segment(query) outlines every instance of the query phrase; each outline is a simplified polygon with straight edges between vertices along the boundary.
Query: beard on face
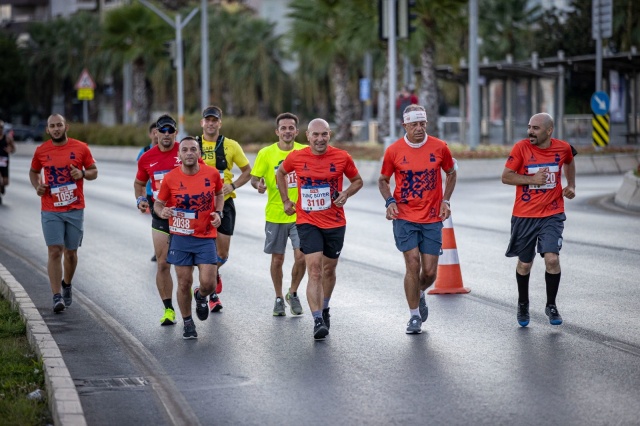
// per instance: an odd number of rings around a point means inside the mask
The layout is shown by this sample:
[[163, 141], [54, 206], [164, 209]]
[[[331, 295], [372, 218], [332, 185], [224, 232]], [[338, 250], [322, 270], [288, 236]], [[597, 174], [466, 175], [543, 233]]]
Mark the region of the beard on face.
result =
[[65, 131], [59, 138], [52, 136], [51, 137], [52, 141], [56, 143], [63, 142], [67, 139], [67, 136]]

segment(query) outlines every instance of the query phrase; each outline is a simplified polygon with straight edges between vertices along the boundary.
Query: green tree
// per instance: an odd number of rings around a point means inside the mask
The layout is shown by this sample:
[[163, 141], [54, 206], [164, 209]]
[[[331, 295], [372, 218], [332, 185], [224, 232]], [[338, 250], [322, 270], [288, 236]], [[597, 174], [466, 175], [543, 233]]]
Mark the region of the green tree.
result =
[[2, 61], [0, 61], [0, 117], [9, 118], [12, 111], [15, 110], [16, 105], [22, 103], [25, 97], [25, 71], [20, 53], [17, 47], [15, 37], [0, 34], [0, 50], [3, 54]]
[[132, 107], [136, 114], [138, 124], [147, 124], [150, 119], [150, 110], [152, 102], [150, 88], [147, 77], [148, 64], [155, 62], [156, 58], [163, 56], [166, 48], [165, 43], [173, 39], [173, 30], [153, 12], [139, 3], [113, 9], [107, 14], [104, 21], [104, 28], [103, 47], [109, 51], [114, 57], [114, 64], [132, 63], [133, 72], [132, 85], [133, 90]]
[[[335, 0], [293, 0], [289, 6], [291, 10], [289, 15], [292, 19], [291, 44], [293, 51], [300, 54], [299, 59], [327, 65], [333, 92], [334, 117], [337, 127], [335, 139], [342, 141], [351, 140], [351, 122], [354, 118], [353, 87], [355, 82], [353, 69], [360, 69], [362, 62], [363, 54], [377, 43], [377, 26], [371, 24], [376, 22], [376, 11], [375, 2], [368, 0], [353, 0], [348, 2]], [[302, 68], [309, 68], [310, 64], [303, 64]]]
[[414, 58], [418, 55], [420, 67], [421, 82], [419, 92], [419, 98], [423, 103], [426, 110], [429, 124], [427, 130], [429, 134], [437, 135], [437, 126], [439, 115], [439, 92], [436, 74], [436, 61], [438, 49], [447, 52], [454, 52], [451, 57], [460, 54], [460, 33], [467, 25], [466, 16], [467, 0], [444, 0], [438, 1], [418, 0], [415, 7], [415, 11], [418, 17], [417, 31], [411, 37], [408, 50]]
[[107, 53], [100, 49], [100, 26], [98, 16], [84, 11], [67, 18], [58, 18], [48, 23], [34, 23], [29, 27], [30, 40], [25, 49], [29, 83], [28, 88], [28, 97], [31, 103], [35, 105], [47, 115], [51, 109], [51, 100], [54, 95], [64, 95], [65, 101], [65, 111], [71, 111], [71, 102], [75, 95], [74, 84], [84, 68], [88, 69], [92, 76], [98, 81], [102, 80], [108, 73], [105, 65], [109, 61]]
[[512, 54], [514, 59], [524, 59], [530, 57], [532, 42], [532, 30], [543, 12], [539, 4], [535, 4], [528, 0], [483, 0], [479, 9], [479, 35], [483, 41], [480, 50], [480, 54], [492, 60], [504, 60], [507, 54]]
[[566, 10], [554, 8], [548, 9], [542, 13], [534, 31], [532, 49], [538, 52], [541, 57], [555, 57], [559, 51], [563, 51], [567, 57], [595, 53], [595, 42], [591, 36], [591, 2], [574, 0]]

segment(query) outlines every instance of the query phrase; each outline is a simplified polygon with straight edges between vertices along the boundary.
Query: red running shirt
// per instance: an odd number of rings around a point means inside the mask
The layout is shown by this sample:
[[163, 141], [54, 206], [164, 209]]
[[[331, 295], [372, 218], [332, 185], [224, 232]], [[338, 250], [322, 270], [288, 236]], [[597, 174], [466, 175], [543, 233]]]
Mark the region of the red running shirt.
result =
[[43, 171], [43, 182], [49, 186], [49, 190], [41, 198], [41, 211], [62, 212], [85, 208], [83, 191], [84, 179], [74, 180], [71, 176], [71, 164], [81, 170], [86, 169], [96, 163], [86, 143], [68, 137], [66, 144], [57, 147], [50, 139], [36, 148], [31, 164], [31, 169], [36, 172]]
[[216, 209], [215, 200], [216, 193], [222, 191], [222, 183], [219, 170], [200, 163], [200, 170], [194, 175], [186, 175], [179, 166], [165, 175], [157, 199], [164, 202], [166, 207], [175, 207], [174, 215], [169, 218], [170, 234], [188, 235], [200, 238], [217, 238], [217, 229], [211, 224], [212, 218], [211, 214], [218, 210], [222, 210], [223, 205]]
[[295, 171], [298, 185], [298, 199], [296, 203], [296, 224], [311, 224], [323, 229], [330, 229], [345, 226], [346, 222], [343, 208], [335, 205], [332, 200], [342, 191], [344, 174], [351, 179], [359, 174], [352, 157], [345, 151], [328, 145], [326, 153], [319, 155], [312, 154], [310, 147], [290, 152], [281, 165], [288, 174]]
[[397, 203], [398, 213], [398, 218], [415, 223], [431, 223], [443, 221], [439, 216], [443, 195], [441, 170], [447, 171], [454, 167], [454, 163], [450, 150], [445, 142], [429, 135], [426, 143], [419, 148], [413, 148], [409, 146], [403, 137], [389, 146], [385, 152], [381, 170], [381, 174], [388, 177], [394, 176], [395, 184], [393, 195]]
[[544, 150], [532, 144], [528, 139], [521, 140], [514, 145], [504, 167], [510, 169], [519, 174], [533, 176], [540, 168], [549, 171], [546, 184], [540, 186], [528, 185], [521, 185], [517, 186], [514, 206], [512, 215], [517, 217], [536, 218], [546, 217], [564, 212], [564, 200], [562, 194], [561, 175], [562, 165], [573, 162], [573, 156], [571, 147], [567, 142], [552, 138], [550, 146]]
[[136, 175], [136, 179], [143, 182], [151, 181], [151, 186], [154, 198], [157, 199], [158, 192], [160, 191], [162, 182], [165, 175], [176, 167], [180, 166], [181, 162], [178, 155], [179, 151], [179, 144], [175, 142], [173, 148], [168, 151], [161, 151], [157, 145], [151, 148], [140, 157], [138, 161], [138, 170]]

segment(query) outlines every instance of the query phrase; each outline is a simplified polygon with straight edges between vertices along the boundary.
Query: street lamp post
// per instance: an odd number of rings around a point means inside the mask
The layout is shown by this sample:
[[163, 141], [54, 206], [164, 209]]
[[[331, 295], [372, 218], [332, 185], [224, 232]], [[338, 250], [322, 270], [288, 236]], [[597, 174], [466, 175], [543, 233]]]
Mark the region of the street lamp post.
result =
[[174, 22], [165, 14], [152, 4], [145, 0], [138, 0], [144, 5], [154, 12], [175, 29], [176, 53], [177, 87], [178, 109], [178, 134], [177, 136], [179, 140], [186, 135], [184, 128], [184, 99], [183, 76], [183, 55], [182, 34], [182, 30], [195, 15], [199, 9], [197, 7], [192, 10], [183, 21], [179, 14], [176, 15]]

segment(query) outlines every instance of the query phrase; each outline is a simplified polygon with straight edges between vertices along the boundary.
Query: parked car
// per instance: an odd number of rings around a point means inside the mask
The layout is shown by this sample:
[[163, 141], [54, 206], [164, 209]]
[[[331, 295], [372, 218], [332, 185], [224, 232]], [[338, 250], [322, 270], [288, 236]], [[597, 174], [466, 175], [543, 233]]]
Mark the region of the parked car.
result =
[[19, 142], [26, 142], [30, 143], [43, 140], [43, 133], [39, 132], [37, 128], [29, 126], [14, 124], [5, 123], [5, 133], [12, 133], [14, 141]]

